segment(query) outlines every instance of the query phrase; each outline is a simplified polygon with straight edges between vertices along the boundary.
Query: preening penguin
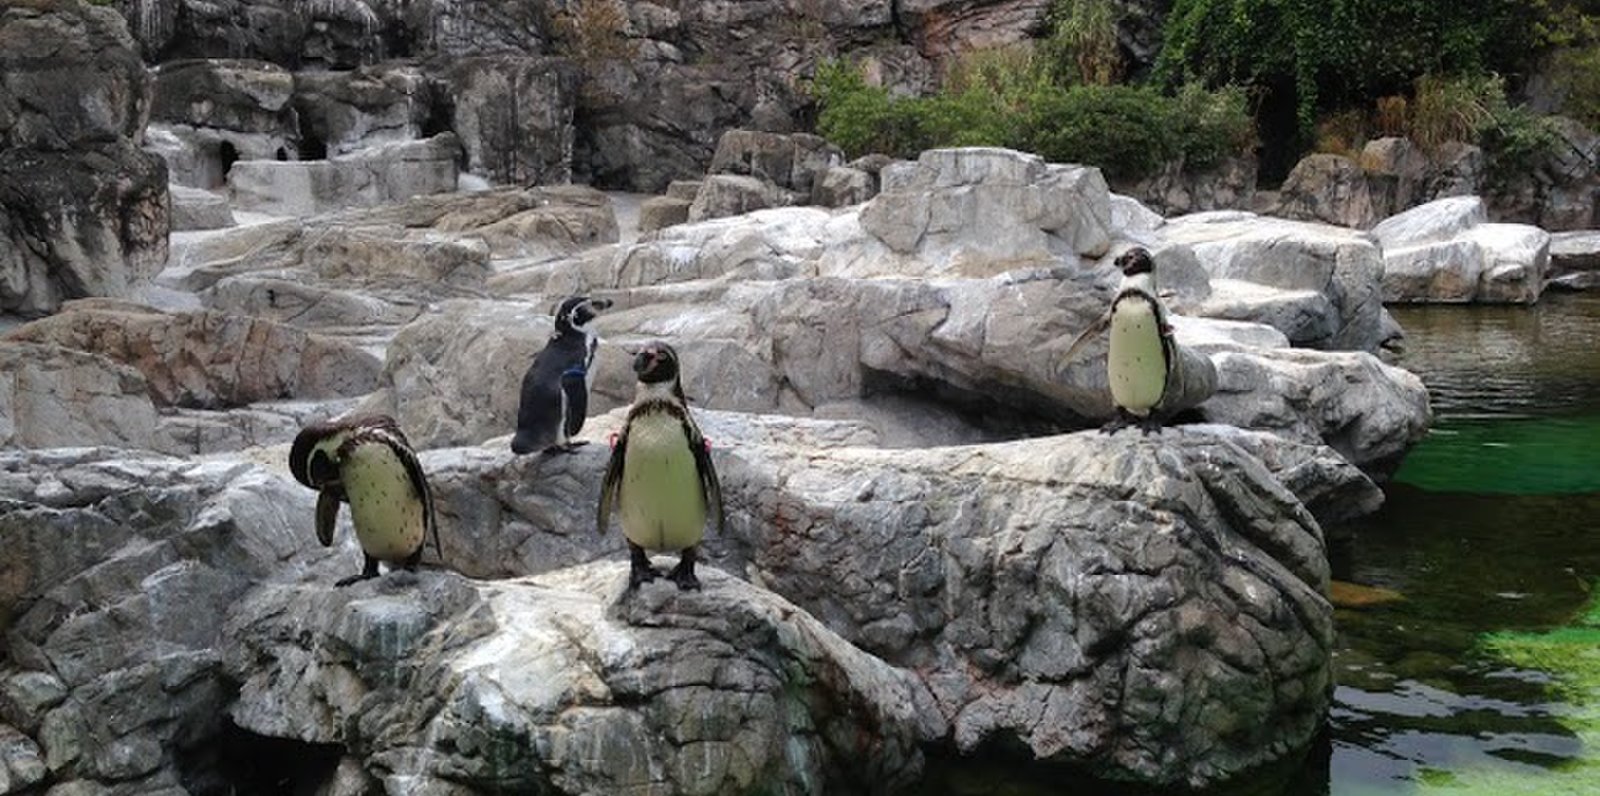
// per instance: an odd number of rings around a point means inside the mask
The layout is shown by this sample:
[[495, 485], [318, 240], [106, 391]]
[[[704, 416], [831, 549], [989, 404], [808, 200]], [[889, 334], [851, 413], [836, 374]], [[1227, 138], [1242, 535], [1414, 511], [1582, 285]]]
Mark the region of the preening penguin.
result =
[[554, 311], [555, 330], [546, 345], [535, 357], [522, 379], [516, 433], [510, 444], [514, 453], [523, 454], [537, 450], [569, 452], [583, 443], [570, 440], [581, 429], [587, 415], [587, 402], [592, 380], [591, 366], [599, 343], [598, 335], [588, 326], [600, 313], [612, 305], [610, 300], [575, 296], [563, 300]]
[[1146, 435], [1160, 427], [1163, 418], [1172, 408], [1167, 400], [1179, 358], [1165, 308], [1156, 293], [1154, 282], [1154, 261], [1146, 249], [1135, 247], [1119, 256], [1115, 262], [1123, 274], [1122, 284], [1107, 313], [1078, 336], [1064, 356], [1069, 360], [1095, 335], [1110, 327], [1110, 338], [1106, 366], [1111, 395], [1119, 415], [1102, 428], [1102, 432], [1111, 433], [1136, 423]]
[[431, 492], [420, 463], [394, 418], [384, 414], [316, 423], [303, 429], [293, 442], [289, 457], [290, 470], [297, 482], [319, 491], [316, 513], [316, 533], [323, 546], [331, 546], [340, 504], [349, 502], [356, 536], [365, 557], [363, 572], [337, 582], [341, 586], [377, 575], [379, 560], [413, 569], [420, 560], [425, 537], [432, 533], [436, 550], [441, 555]]
[[602, 487], [597, 516], [597, 531], [605, 533], [614, 507], [620, 510], [623, 529], [631, 552], [630, 590], [661, 575], [650, 563], [646, 551], [682, 550], [678, 565], [667, 575], [681, 590], [701, 588], [694, 572], [698, 545], [703, 538], [708, 518], [721, 533], [725, 520], [720, 486], [706, 442], [690, 414], [679, 377], [679, 362], [675, 351], [666, 343], [656, 342], [646, 345], [633, 359], [638, 380], [635, 400], [613, 448]]

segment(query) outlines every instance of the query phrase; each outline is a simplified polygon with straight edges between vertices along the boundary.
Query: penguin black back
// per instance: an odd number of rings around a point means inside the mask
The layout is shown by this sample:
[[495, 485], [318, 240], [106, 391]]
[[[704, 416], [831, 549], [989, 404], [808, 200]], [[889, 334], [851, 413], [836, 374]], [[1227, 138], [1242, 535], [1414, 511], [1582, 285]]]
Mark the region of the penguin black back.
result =
[[536, 356], [525, 374], [521, 385], [516, 433], [510, 445], [514, 453], [523, 454], [541, 450], [570, 450], [577, 446], [569, 439], [580, 431], [587, 414], [587, 399], [592, 378], [590, 370], [599, 339], [589, 326], [599, 313], [611, 306], [610, 300], [576, 296], [565, 299], [554, 311], [555, 330], [546, 345]]

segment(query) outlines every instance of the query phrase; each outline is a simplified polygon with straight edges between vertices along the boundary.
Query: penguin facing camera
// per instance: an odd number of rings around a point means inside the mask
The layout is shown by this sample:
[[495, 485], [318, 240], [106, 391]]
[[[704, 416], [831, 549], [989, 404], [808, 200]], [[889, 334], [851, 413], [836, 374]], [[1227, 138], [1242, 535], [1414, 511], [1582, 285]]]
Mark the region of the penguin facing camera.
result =
[[365, 557], [362, 573], [337, 581], [338, 587], [377, 576], [379, 560], [413, 571], [420, 560], [426, 536], [432, 534], [436, 551], [442, 558], [431, 492], [421, 465], [395, 419], [386, 415], [370, 415], [311, 424], [298, 432], [288, 457], [291, 473], [298, 482], [319, 492], [315, 517], [316, 534], [323, 546], [331, 546], [341, 503], [349, 503], [356, 537]]
[[[1184, 394], [1180, 367], [1188, 363], [1174, 340], [1166, 308], [1158, 296], [1154, 282], [1154, 260], [1146, 249], [1136, 246], [1116, 258], [1115, 263], [1123, 275], [1121, 286], [1108, 311], [1081, 333], [1064, 354], [1069, 362], [1093, 338], [1109, 328], [1109, 344], [1106, 362], [1107, 377], [1117, 416], [1101, 428], [1102, 433], [1112, 433], [1134, 424], [1145, 434], [1160, 430], [1163, 420], [1199, 402]], [[1203, 362], [1192, 367], [1195, 371], [1210, 370], [1211, 389], [1204, 389], [1204, 381], [1198, 382], [1205, 397], [1214, 391], [1215, 374], [1208, 359], [1200, 358]], [[1195, 377], [1204, 380], [1205, 372]]]
[[597, 531], [606, 532], [613, 509], [618, 510], [631, 555], [629, 592], [662, 575], [649, 561], [647, 551], [682, 551], [677, 565], [666, 576], [682, 590], [697, 590], [701, 586], [694, 572], [699, 544], [704, 537], [708, 519], [720, 533], [725, 524], [722, 494], [707, 444], [691, 415], [681, 386], [679, 361], [674, 348], [663, 342], [651, 342], [638, 351], [632, 364], [637, 377], [636, 397], [613, 447], [602, 486], [597, 515]]
[[516, 432], [511, 442], [512, 451], [519, 455], [541, 450], [545, 452], [571, 452], [585, 442], [571, 439], [581, 430], [586, 418], [588, 398], [593, 379], [591, 368], [600, 338], [590, 326], [600, 312], [612, 307], [611, 300], [578, 296], [564, 299], [553, 311], [555, 329], [544, 348], [535, 356], [521, 383]]

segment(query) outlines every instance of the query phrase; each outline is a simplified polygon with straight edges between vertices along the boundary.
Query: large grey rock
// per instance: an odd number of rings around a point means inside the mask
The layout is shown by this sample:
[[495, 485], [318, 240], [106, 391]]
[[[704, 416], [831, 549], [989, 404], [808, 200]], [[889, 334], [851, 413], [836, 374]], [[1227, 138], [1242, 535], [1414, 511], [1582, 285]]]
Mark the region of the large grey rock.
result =
[[757, 210], [800, 203], [801, 197], [759, 177], [728, 174], [713, 174], [704, 178], [688, 212], [688, 221], [700, 221], [743, 214]]
[[987, 276], [1025, 266], [1049, 264], [1062, 257], [1104, 255], [1110, 246], [1110, 194], [1099, 169], [1047, 164], [1037, 156], [1001, 149], [968, 148], [926, 151], [913, 163], [897, 163], [883, 169], [880, 193], [860, 209], [860, 227], [898, 256], [913, 258], [930, 275]]
[[749, 176], [803, 196], [805, 201], [814, 203], [814, 193], [827, 169], [843, 165], [844, 157], [841, 150], [820, 137], [804, 133], [784, 134], [751, 130], [729, 130], [720, 137], [708, 171], [710, 175], [727, 174]]
[[1298, 162], [1285, 180], [1279, 192], [1279, 202], [1270, 214], [1280, 217], [1306, 221], [1316, 221], [1349, 228], [1366, 229], [1390, 213], [1392, 208], [1382, 201], [1385, 197], [1374, 198], [1367, 174], [1357, 162], [1343, 155], [1319, 153], [1307, 156]]
[[1583, 289], [1600, 286], [1600, 231], [1557, 232], [1551, 236], [1549, 277], [1552, 284]]
[[230, 227], [236, 224], [228, 199], [209, 191], [175, 184], [169, 186], [172, 206], [172, 231], [210, 230]]
[[48, 345], [7, 341], [0, 343], [0, 448], [48, 448], [102, 444], [120, 447], [149, 448], [154, 444], [157, 417], [145, 380], [138, 371], [99, 355]]
[[166, 173], [160, 159], [137, 148], [150, 110], [150, 82], [124, 24], [114, 11], [71, 0], [43, 0], [0, 7], [0, 312], [37, 316], [55, 311], [64, 300], [87, 296], [121, 296], [158, 270], [166, 258], [170, 218]]
[[[952, 723], [947, 741], [966, 752], [1005, 737], [1026, 754], [1121, 779], [1205, 783], [1300, 748], [1318, 730], [1327, 699], [1331, 611], [1321, 596], [1328, 573], [1318, 523], [1250, 451], [1259, 451], [1330, 513], [1382, 500], [1372, 483], [1329, 450], [1226, 427], [1183, 427], [1145, 438], [1133, 431], [1110, 437], [1091, 432], [999, 444], [913, 450], [881, 450], [859, 425], [701, 412], [730, 511], [729, 536], [709, 538], [704, 550], [713, 567], [740, 573], [789, 599], [868, 652], [918, 673]], [[594, 443], [567, 457], [513, 457], [500, 446], [429, 452], [423, 462], [437, 475], [439, 507], [464, 537], [446, 541], [446, 559], [485, 575], [560, 567], [602, 556], [624, 557], [619, 535], [595, 536], [588, 530], [607, 451]], [[620, 411], [594, 421], [583, 436], [600, 441], [622, 421]]]
[[576, 80], [570, 63], [562, 59], [505, 55], [462, 59], [453, 63], [443, 78], [453, 102], [452, 129], [459, 135], [467, 157], [467, 171], [495, 182], [524, 185], [557, 184], [571, 181]]
[[573, 569], [528, 580], [488, 583], [429, 573], [404, 590], [379, 584], [348, 588], [285, 585], [263, 589], [237, 608], [230, 617], [226, 667], [243, 685], [230, 714], [238, 725], [261, 735], [342, 746], [381, 774], [385, 788], [417, 792], [503, 789], [558, 792], [720, 793], [765, 789], [818, 794], [858, 788], [889, 790], [915, 783], [922, 765], [921, 745], [945, 735], [946, 725], [922, 681], [853, 647], [784, 599], [725, 575], [707, 571], [703, 592], [683, 594], [662, 583], [620, 600], [627, 565], [618, 562]]
[[1327, 225], [1276, 219], [1240, 212], [1213, 212], [1171, 219], [1154, 233], [1164, 242], [1189, 246], [1213, 280], [1232, 279], [1287, 291], [1310, 291], [1320, 294], [1331, 311], [1329, 326], [1281, 328], [1295, 345], [1334, 350], [1375, 350], [1384, 338], [1381, 282], [1383, 270], [1381, 251], [1370, 239], [1355, 231]]
[[434, 98], [430, 82], [418, 66], [407, 64], [380, 64], [339, 71], [301, 71], [294, 74], [293, 104], [299, 119], [302, 157], [349, 154], [381, 144], [393, 143], [428, 137], [426, 127]]
[[1523, 224], [1482, 224], [1468, 231], [1463, 237], [1479, 245], [1486, 255], [1479, 290], [1479, 301], [1502, 303], [1535, 303], [1542, 294], [1549, 265], [1550, 234], [1540, 228]]
[[1371, 229], [1371, 234], [1387, 252], [1424, 244], [1454, 239], [1471, 228], [1489, 221], [1483, 200], [1476, 196], [1454, 196], [1435, 200], [1406, 210], [1383, 220]]
[[377, 387], [381, 363], [373, 355], [352, 346], [268, 321], [213, 312], [165, 313], [135, 305], [86, 300], [50, 317], [13, 329], [2, 340], [59, 346], [100, 355], [140, 371], [157, 405], [202, 408], [234, 407], [264, 400], [291, 398], [327, 398], [365, 394]]
[[275, 140], [289, 152], [298, 152], [299, 124], [292, 102], [295, 81], [289, 71], [275, 64], [253, 60], [202, 60], [168, 61], [155, 70], [155, 84], [151, 118], [162, 123], [262, 135]]
[[277, 215], [304, 216], [330, 212], [353, 206], [367, 206], [400, 201], [422, 194], [456, 191], [460, 143], [454, 134], [444, 133], [429, 139], [390, 143], [324, 160], [292, 161], [270, 160], [244, 160], [233, 164], [226, 177], [232, 202], [241, 209]]
[[845, 166], [834, 166], [824, 172], [814, 188], [812, 203], [826, 207], [843, 207], [862, 203], [871, 199], [877, 192], [877, 177], [865, 171]]
[[658, 196], [647, 199], [640, 205], [639, 222], [639, 230], [641, 234], [651, 232], [688, 221], [693, 200], [676, 198], [669, 196]]
[[1484, 203], [1479, 197], [1453, 197], [1432, 201], [1382, 221], [1371, 232], [1385, 250], [1384, 300], [1391, 302], [1506, 302], [1529, 303], [1536, 301], [1542, 292], [1549, 263], [1549, 234], [1528, 225], [1489, 224]]
[[1139, 199], [1166, 215], [1178, 215], [1213, 210], [1250, 208], [1258, 195], [1256, 188], [1258, 165], [1254, 155], [1225, 158], [1211, 168], [1201, 171], [1186, 168], [1181, 160], [1167, 163], [1155, 174], [1131, 184], [1113, 186], [1118, 191]]
[[[84, 793], [152, 791], [177, 784], [176, 756], [220, 736], [231, 689], [220, 666], [225, 611], [255, 585], [314, 569], [320, 558], [299, 552], [313, 546], [307, 525], [314, 509], [311, 493], [285, 478], [239, 462], [204, 464], [146, 454], [83, 448], [34, 452], [0, 451], [0, 540], [11, 553], [0, 562], [0, 624], [7, 650], [2, 702], [8, 719], [36, 744], [53, 783], [72, 783]], [[340, 566], [359, 566], [355, 551], [345, 551]]]

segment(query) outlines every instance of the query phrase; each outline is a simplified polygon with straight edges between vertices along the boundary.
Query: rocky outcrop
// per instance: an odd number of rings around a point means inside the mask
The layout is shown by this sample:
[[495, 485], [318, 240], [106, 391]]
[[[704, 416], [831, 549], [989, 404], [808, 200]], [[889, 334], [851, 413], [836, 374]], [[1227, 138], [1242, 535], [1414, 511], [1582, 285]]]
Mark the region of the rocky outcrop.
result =
[[170, 216], [166, 171], [160, 159], [137, 148], [149, 111], [149, 79], [120, 18], [113, 11], [74, 0], [41, 0], [0, 8], [0, 264], [0, 311], [34, 317], [52, 312], [65, 300], [88, 296], [121, 296], [159, 270], [166, 257]]
[[223, 197], [205, 190], [174, 184], [169, 186], [172, 208], [172, 231], [187, 231], [217, 229], [234, 226], [235, 222], [230, 203]]
[[1285, 180], [1279, 192], [1279, 203], [1269, 212], [1280, 217], [1311, 221], [1358, 229], [1366, 229], [1383, 217], [1392, 208], [1375, 202], [1368, 184], [1367, 174], [1356, 162], [1345, 156], [1319, 153], [1308, 156], [1298, 162]]
[[858, 650], [783, 598], [725, 575], [709, 572], [704, 591], [682, 594], [662, 583], [621, 599], [627, 565], [617, 562], [561, 571], [540, 578], [487, 583], [428, 573], [411, 589], [381, 583], [340, 590], [326, 585], [287, 585], [262, 589], [232, 613], [226, 670], [243, 685], [230, 717], [240, 727], [263, 736], [339, 746], [388, 787], [417, 792], [448, 789], [584, 792], [741, 792], [774, 788], [799, 793], [880, 791], [914, 784], [921, 772], [922, 745], [944, 736], [945, 724], [920, 679]]
[[294, 398], [329, 398], [364, 394], [375, 388], [381, 364], [375, 357], [355, 347], [272, 322], [214, 312], [165, 313], [134, 305], [86, 301], [7, 333], [2, 340], [57, 346], [100, 355], [140, 371], [157, 405], [199, 408], [237, 407], [260, 401]]
[[1600, 232], [1590, 231], [1557, 233], [1551, 236], [1549, 277], [1551, 286], [1558, 286], [1570, 289], [1592, 289], [1600, 286]]
[[348, 154], [375, 146], [426, 138], [439, 131], [428, 129], [435, 102], [433, 85], [419, 66], [392, 63], [367, 66], [345, 71], [299, 71], [294, 74], [293, 104], [298, 118], [302, 155], [309, 158]]
[[575, 77], [570, 63], [562, 59], [510, 56], [461, 59], [453, 63], [443, 78], [453, 102], [452, 129], [459, 135], [466, 153], [466, 170], [495, 182], [526, 186], [565, 183], [571, 181], [574, 140]]
[[1198, 171], [1187, 168], [1181, 160], [1167, 163], [1154, 175], [1127, 185], [1119, 184], [1113, 187], [1120, 192], [1138, 198], [1162, 214], [1172, 216], [1212, 210], [1251, 208], [1255, 199], [1258, 163], [1252, 155], [1225, 159], [1209, 169]]
[[348, 208], [392, 203], [420, 195], [456, 191], [461, 143], [454, 134], [446, 133], [428, 139], [390, 143], [323, 160], [293, 161], [269, 160], [242, 160], [233, 164], [226, 177], [232, 203], [243, 210], [286, 216], [305, 216], [329, 213]]
[[157, 419], [144, 377], [135, 369], [98, 355], [56, 346], [0, 341], [0, 448], [49, 448], [99, 444], [135, 448], [154, 447]]
[[1457, 197], [1433, 201], [1387, 219], [1373, 228], [1371, 235], [1383, 246], [1385, 270], [1383, 280], [1385, 302], [1463, 302], [1534, 303], [1542, 293], [1550, 260], [1550, 234], [1527, 225], [1485, 223], [1487, 214], [1483, 201], [1477, 197]]

